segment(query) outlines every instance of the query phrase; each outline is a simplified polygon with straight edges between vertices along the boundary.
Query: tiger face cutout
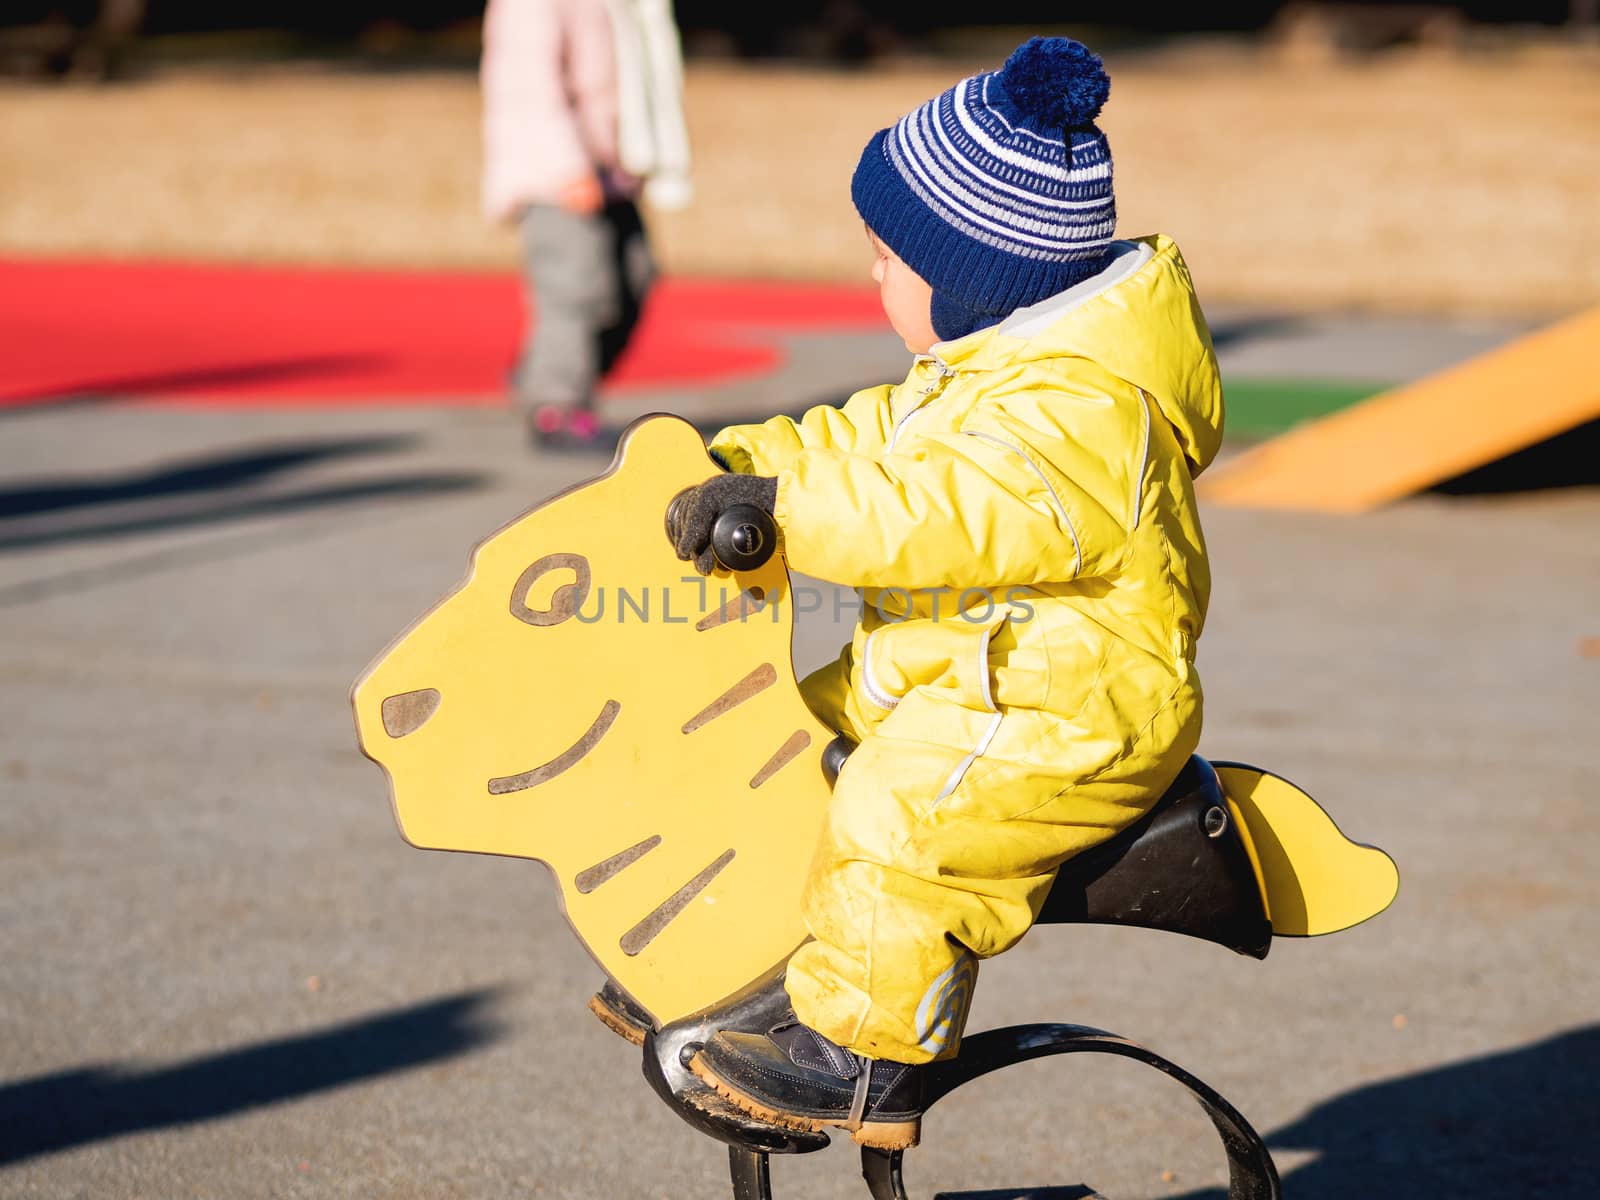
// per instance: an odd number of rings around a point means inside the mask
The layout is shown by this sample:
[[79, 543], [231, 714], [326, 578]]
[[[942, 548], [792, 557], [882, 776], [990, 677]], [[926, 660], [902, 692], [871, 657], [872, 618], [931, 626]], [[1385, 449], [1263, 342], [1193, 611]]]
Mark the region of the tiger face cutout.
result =
[[417, 847], [499, 854], [540, 860], [555, 874], [567, 919], [604, 971], [663, 1024], [717, 1003], [781, 964], [805, 937], [798, 901], [829, 793], [819, 760], [830, 733], [808, 711], [793, 680], [787, 574], [779, 557], [753, 572], [701, 579], [675, 557], [662, 529], [671, 496], [716, 472], [694, 427], [674, 417], [651, 417], [630, 426], [607, 473], [547, 501], [476, 546], [467, 579], [396, 641], [357, 681], [352, 696], [361, 748], [386, 771], [402, 836]]

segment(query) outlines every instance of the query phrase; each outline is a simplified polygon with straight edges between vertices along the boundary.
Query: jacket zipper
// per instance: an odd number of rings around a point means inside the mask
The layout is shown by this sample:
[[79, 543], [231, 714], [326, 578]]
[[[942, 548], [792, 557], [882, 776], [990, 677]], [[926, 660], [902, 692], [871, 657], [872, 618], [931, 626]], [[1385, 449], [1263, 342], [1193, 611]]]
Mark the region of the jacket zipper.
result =
[[946, 382], [956, 374], [955, 370], [936, 357], [932, 360], [939, 365], [939, 374], [920, 390], [920, 400], [897, 421], [886, 447], [886, 452], [893, 452], [901, 432], [915, 415], [925, 410], [936, 395], [941, 392]]
[[[926, 409], [934, 396], [941, 391], [946, 382], [957, 372], [935, 356], [929, 356], [938, 364], [939, 374], [920, 390], [920, 401], [899, 418], [892, 431], [885, 452], [892, 452], [902, 431], [914, 416]], [[889, 693], [880, 685], [872, 663], [872, 647], [874, 638], [881, 632], [881, 628], [869, 633], [863, 647], [862, 662], [862, 687], [871, 703], [887, 711], [891, 711], [900, 703], [900, 698]]]

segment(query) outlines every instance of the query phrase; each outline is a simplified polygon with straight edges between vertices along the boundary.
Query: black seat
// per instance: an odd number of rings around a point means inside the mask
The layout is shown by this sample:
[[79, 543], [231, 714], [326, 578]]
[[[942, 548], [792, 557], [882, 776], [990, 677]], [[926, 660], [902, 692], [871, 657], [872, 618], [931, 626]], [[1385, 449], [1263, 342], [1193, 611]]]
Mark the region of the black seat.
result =
[[1188, 760], [1175, 782], [1144, 818], [1112, 839], [1064, 862], [1037, 920], [1041, 923], [1095, 923], [1161, 929], [1207, 940], [1259, 959], [1268, 955], [1272, 934], [1259, 882], [1214, 770], [1206, 760], [1196, 755]]
[[[1257, 877], [1214, 770], [1205, 759], [1193, 755], [1153, 809], [1129, 830], [1064, 862], [1037, 918], [1037, 923], [1096, 923], [1165, 930], [1210, 941], [1260, 960], [1267, 955], [1273, 935]], [[839, 737], [824, 750], [823, 766], [831, 781], [854, 745]]]

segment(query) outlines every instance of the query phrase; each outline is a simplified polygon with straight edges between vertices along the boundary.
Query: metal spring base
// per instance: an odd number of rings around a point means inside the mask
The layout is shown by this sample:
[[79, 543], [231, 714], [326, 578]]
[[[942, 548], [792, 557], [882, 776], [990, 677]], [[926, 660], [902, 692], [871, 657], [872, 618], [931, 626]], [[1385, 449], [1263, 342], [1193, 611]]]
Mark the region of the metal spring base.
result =
[[[1226, 1152], [1229, 1169], [1229, 1200], [1280, 1200], [1281, 1192], [1276, 1168], [1265, 1145], [1243, 1116], [1216, 1091], [1172, 1062], [1135, 1043], [1103, 1031], [1078, 1025], [1042, 1024], [999, 1029], [965, 1038], [958, 1059], [935, 1066], [928, 1082], [929, 1105], [972, 1079], [1025, 1061], [1055, 1055], [1086, 1052], [1115, 1054], [1153, 1067], [1184, 1086], [1211, 1118]], [[735, 1200], [772, 1200], [768, 1154], [806, 1152], [820, 1147], [814, 1144], [773, 1145], [770, 1140], [744, 1137], [732, 1129], [707, 1129], [703, 1119], [691, 1123], [729, 1142], [729, 1161]], [[902, 1174], [904, 1152], [862, 1148], [862, 1171], [873, 1200], [908, 1200]]]

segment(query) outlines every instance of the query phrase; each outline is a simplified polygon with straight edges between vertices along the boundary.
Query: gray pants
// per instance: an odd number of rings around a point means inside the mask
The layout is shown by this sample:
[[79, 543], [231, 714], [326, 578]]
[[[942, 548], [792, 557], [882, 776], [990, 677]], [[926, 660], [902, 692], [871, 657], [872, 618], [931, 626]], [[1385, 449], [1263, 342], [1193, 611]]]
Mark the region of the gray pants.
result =
[[530, 304], [529, 325], [512, 382], [520, 402], [529, 409], [545, 405], [591, 408], [597, 383], [618, 359], [634, 331], [655, 272], [638, 208], [629, 200], [613, 200], [597, 215], [579, 215], [554, 205], [530, 205], [521, 218]]

